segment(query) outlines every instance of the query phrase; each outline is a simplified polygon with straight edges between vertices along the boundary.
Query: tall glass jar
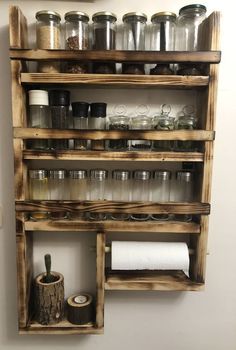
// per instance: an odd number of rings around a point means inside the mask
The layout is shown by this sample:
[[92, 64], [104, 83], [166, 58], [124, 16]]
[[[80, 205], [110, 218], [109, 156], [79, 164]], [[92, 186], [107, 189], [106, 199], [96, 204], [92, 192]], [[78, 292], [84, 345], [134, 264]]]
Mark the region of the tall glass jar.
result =
[[[116, 24], [117, 18], [115, 14], [105, 11], [95, 13], [92, 17], [93, 25], [92, 24], [93, 30], [93, 46], [92, 44], [94, 50], [116, 50]], [[104, 62], [100, 62], [93, 65], [93, 69], [94, 73], [108, 74], [112, 74], [116, 72], [115, 63]]]
[[[173, 190], [174, 190], [174, 194], [172, 196], [174, 197], [174, 201], [177, 202], [190, 202], [194, 200], [193, 189], [193, 172], [181, 170], [176, 172], [176, 178]], [[176, 215], [177, 214], [174, 215], [175, 219], [183, 221], [191, 221], [192, 217], [192, 215], [188, 214], [182, 214]]]
[[[49, 185], [50, 199], [53, 200], [63, 200], [68, 199], [68, 192], [66, 184], [66, 170], [62, 169], [52, 169], [54, 170], [49, 170]], [[64, 211], [60, 211], [56, 212], [51, 212], [49, 217], [53, 220], [58, 220], [67, 218], [67, 213]]]
[[[40, 170], [29, 170], [29, 198], [33, 200], [45, 200], [49, 199], [48, 179], [48, 175], [47, 170], [43, 169], [38, 169]], [[32, 212], [29, 217], [33, 220], [44, 220], [48, 218], [48, 213], [46, 212]]]
[[[36, 27], [36, 40], [38, 49], [61, 49], [61, 33], [60, 26], [61, 16], [57, 12], [51, 11], [46, 11], [45, 10], [37, 12], [35, 16], [37, 20]], [[40, 62], [38, 65], [38, 71], [44, 73], [55, 73], [60, 72], [60, 64], [57, 62], [45, 61], [47, 62]]]
[[[173, 51], [175, 46], [175, 40], [176, 18], [176, 14], [172, 12], [164, 11], [166, 12], [159, 12], [154, 14], [151, 18], [152, 25], [151, 28], [151, 50], [156, 51]], [[157, 64], [156, 67], [150, 70], [150, 74], [162, 74], [164, 75], [173, 74], [173, 70], [171, 69], [169, 64]]]
[[[147, 115], [148, 111], [148, 110], [147, 106], [140, 105], [137, 109], [137, 115], [131, 118], [131, 128], [134, 130], [149, 130], [153, 129], [153, 119]], [[148, 140], [131, 140], [131, 149], [134, 150], [144, 151], [147, 150], [151, 150], [152, 142]]]
[[[123, 21], [123, 50], [145, 50], [145, 46], [146, 26], [147, 18], [146, 14], [139, 12], [131, 12], [125, 14], [122, 19]], [[144, 68], [144, 64], [122, 64], [122, 74], [145, 74]]]
[[[29, 93], [29, 121], [28, 125], [32, 128], [51, 128], [51, 117], [49, 105], [48, 92], [44, 90], [31, 90], [27, 93]], [[29, 145], [30, 148], [35, 149], [44, 150], [49, 148], [49, 144], [48, 140], [42, 140], [30, 140]]]
[[[49, 94], [49, 100], [51, 112], [52, 120], [52, 128], [57, 129], [68, 129], [69, 127], [69, 114], [70, 96], [70, 92], [65, 90], [52, 90]], [[56, 150], [67, 149], [68, 147], [68, 140], [59, 140], [53, 139], [52, 142], [52, 148]]]
[[[85, 102], [74, 102], [72, 103], [72, 107], [73, 123], [74, 129], [83, 130], [88, 129], [88, 115], [89, 103]], [[78, 150], [87, 150], [88, 148], [88, 141], [86, 140], [75, 139], [74, 142], [74, 148]]]
[[[117, 105], [115, 109], [115, 115], [109, 117], [109, 119], [108, 126], [109, 130], [115, 130], [122, 131], [129, 130], [130, 126], [130, 121], [129, 117], [125, 115], [126, 111], [126, 110], [125, 106], [121, 105]], [[108, 149], [116, 151], [117, 150], [128, 150], [128, 140], [124, 139], [117, 139], [115, 140], [109, 140], [108, 143]]]
[[[112, 173], [112, 200], [115, 201], [123, 201], [127, 202], [130, 201], [130, 197], [131, 193], [130, 188], [130, 172], [127, 170], [114, 170]], [[112, 213], [110, 217], [114, 220], [128, 220], [130, 216], [129, 214], [124, 213], [118, 214]]]
[[[160, 131], [170, 131], [174, 130], [175, 126], [175, 118], [171, 116], [170, 115], [171, 110], [171, 106], [167, 104], [163, 104], [161, 107], [161, 113], [158, 115], [154, 117], [154, 129]], [[165, 151], [170, 151], [174, 149], [174, 141], [168, 140], [156, 140], [158, 141], [153, 141], [153, 149], [160, 152]]]
[[[170, 190], [171, 172], [166, 170], [156, 170], [153, 175], [152, 186], [152, 201], [157, 202], [169, 202], [170, 198]], [[157, 220], [168, 220], [169, 216], [168, 214], [152, 214], [152, 219]]]
[[[70, 11], [65, 14], [65, 27], [66, 45], [66, 49], [71, 50], [85, 50], [89, 49], [89, 24], [88, 26], [89, 17], [86, 13], [78, 11]], [[86, 63], [80, 62], [72, 62], [67, 62], [66, 69], [67, 73], [87, 73], [88, 69]]]
[[[70, 199], [73, 200], [87, 200], [88, 198], [88, 189], [89, 189], [87, 177], [87, 171], [85, 170], [79, 169], [81, 170], [71, 170], [68, 172], [69, 180], [69, 187]], [[73, 219], [86, 219], [86, 213], [82, 212], [71, 212], [70, 214], [70, 218]]]
[[[197, 119], [194, 114], [194, 107], [190, 105], [183, 107], [183, 115], [179, 116], [179, 117], [176, 122], [176, 129], [181, 130], [192, 130], [196, 129], [197, 123]], [[187, 152], [196, 151], [197, 147], [195, 146], [196, 142], [192, 141], [176, 141], [176, 151], [180, 151]]]
[[[146, 170], [137, 170], [133, 172], [133, 176], [132, 197], [132, 201], [150, 201], [151, 197], [150, 188], [151, 172]], [[131, 218], [135, 220], [142, 221], [148, 220], [150, 216], [147, 214], [138, 214], [136, 213], [131, 215]]]
[[[106, 111], [107, 105], [108, 104], [100, 102], [102, 103], [91, 103], [90, 107], [89, 128], [89, 129], [98, 130], [105, 130], [106, 128]], [[105, 140], [91, 140], [91, 150], [96, 150], [100, 151], [101, 150], [105, 150]]]
[[[106, 198], [106, 191], [108, 176], [108, 171], [101, 169], [92, 169], [90, 172], [90, 200], [94, 201], [101, 200], [105, 200]], [[101, 213], [91, 212], [88, 217], [92, 220], [106, 220], [107, 218], [107, 214], [105, 213]]]

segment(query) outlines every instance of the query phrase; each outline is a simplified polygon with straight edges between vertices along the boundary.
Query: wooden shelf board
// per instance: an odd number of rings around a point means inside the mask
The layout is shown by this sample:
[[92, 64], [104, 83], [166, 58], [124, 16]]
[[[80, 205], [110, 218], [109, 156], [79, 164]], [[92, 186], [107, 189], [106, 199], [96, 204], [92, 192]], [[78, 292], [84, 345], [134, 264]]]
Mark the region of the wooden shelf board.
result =
[[145, 272], [139, 271], [119, 272], [107, 272], [106, 275], [105, 286], [105, 290], [145, 290], [168, 291], [197, 291], [203, 289], [203, 283], [197, 283], [192, 281], [185, 275], [183, 271], [165, 271]]
[[54, 220], [46, 220], [44, 221], [25, 221], [24, 227], [26, 231], [37, 231], [66, 232], [70, 231], [79, 232], [127, 232], [135, 233], [140, 232], [167, 233], [177, 233], [200, 234], [200, 224], [193, 222], [163, 221], [148, 221], [144, 222], [120, 221], [94, 221], [64, 220], [52, 221]]
[[105, 86], [113, 87], [142, 88], [146, 87], [177, 88], [186, 88], [206, 86], [209, 84], [209, 76], [189, 76], [167, 75], [153, 76], [155, 75], [136, 75], [114, 74], [81, 74], [59, 73], [21, 73], [21, 83], [28, 84], [75, 84], [84, 86], [107, 87]]
[[214, 140], [215, 135], [214, 131], [202, 130], [179, 130], [167, 131], [145, 130], [130, 130], [126, 131], [108, 130], [82, 130], [68, 129], [64, 130], [60, 129], [27, 128], [20, 128], [16, 127], [14, 130], [14, 137], [22, 139], [71, 139], [75, 138], [84, 140], [88, 139], [89, 140], [124, 139], [139, 140], [178, 140], [185, 141], [189, 140], [196, 141], [210, 141]]
[[145, 202], [138, 201], [132, 202], [112, 201], [108, 200], [88, 201], [73, 201], [65, 200], [63, 201], [49, 200], [42, 201], [38, 200], [27, 200], [25, 201], [21, 200], [15, 202], [16, 206], [16, 211], [21, 212], [43, 211], [44, 212], [58, 212], [62, 211], [71, 212], [71, 211], [103, 213], [126, 213], [149, 214], [151, 213], [156, 214], [185, 214], [208, 215], [210, 212], [210, 204], [206, 203], [193, 202], [185, 203], [165, 202], [167, 203]]
[[183, 162], [203, 162], [204, 158], [204, 154], [201, 152], [159, 152], [153, 151], [149, 152], [121, 151], [96, 151], [88, 150], [90, 151], [67, 150], [50, 150], [46, 151], [32, 150], [23, 150], [23, 158], [27, 160], [93, 160], [98, 160], [105, 161], [103, 160], [122, 161], [164, 161]]
[[190, 52], [184, 51], [167, 51], [163, 52], [157, 51], [136, 51], [114, 50], [58, 50], [22, 49], [11, 48], [10, 51], [10, 58], [16, 60], [25, 60], [29, 61], [42, 60], [54, 60], [65, 61], [69, 60], [86, 61], [95, 61], [118, 62], [128, 62], [151, 63], [175, 63], [179, 62], [192, 63], [192, 62], [199, 63], [219, 63], [221, 58], [221, 51], [194, 51]]

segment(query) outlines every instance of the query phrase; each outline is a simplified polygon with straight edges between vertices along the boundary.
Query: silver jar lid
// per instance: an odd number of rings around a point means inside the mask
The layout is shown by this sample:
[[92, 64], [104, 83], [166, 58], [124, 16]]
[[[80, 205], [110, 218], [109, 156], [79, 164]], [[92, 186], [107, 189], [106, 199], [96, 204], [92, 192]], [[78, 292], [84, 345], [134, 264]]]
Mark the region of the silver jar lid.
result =
[[153, 22], [157, 21], [161, 18], [171, 19], [172, 20], [176, 20], [176, 16], [177, 17], [175, 13], [167, 11], [162, 11], [164, 12], [160, 12], [153, 14], [151, 18], [151, 22]]
[[80, 11], [69, 11], [71, 12], [67, 12], [64, 16], [65, 20], [68, 21], [89, 21], [89, 17], [88, 14]]
[[171, 179], [171, 172], [166, 170], [157, 170], [155, 171], [154, 172], [154, 179], [169, 180]]
[[124, 181], [129, 179], [130, 177], [130, 172], [127, 170], [114, 170], [112, 173], [112, 175], [113, 179], [117, 180], [121, 180]]
[[49, 173], [49, 178], [52, 179], [65, 179], [66, 175], [66, 170], [62, 169], [52, 169], [54, 170], [50, 170]]
[[92, 169], [90, 172], [90, 176], [92, 179], [101, 180], [99, 181], [106, 179], [108, 176], [108, 172], [107, 170], [99, 169]]
[[31, 179], [35, 179], [42, 180], [46, 179], [48, 174], [47, 170], [43, 169], [38, 169], [40, 170], [33, 169], [35, 170], [29, 170], [29, 176]]
[[69, 178], [74, 179], [83, 179], [87, 178], [87, 172], [88, 171], [84, 170], [79, 169], [81, 170], [69, 170], [68, 175], [69, 173]]
[[176, 174], [176, 179], [179, 180], [187, 182], [191, 182], [192, 180], [193, 173], [189, 171], [177, 171]]
[[99, 21], [99, 19], [104, 20], [112, 21], [113, 22], [117, 21], [117, 17], [114, 13], [106, 11], [102, 11], [95, 13], [92, 17], [92, 21]]
[[142, 21], [146, 22], [147, 20], [147, 15], [141, 12], [131, 12], [124, 14], [122, 18], [122, 21], [130, 20], [135, 19], [138, 21]]
[[141, 180], [149, 180], [151, 177], [151, 172], [146, 170], [135, 170], [133, 174], [134, 175], [134, 179]]
[[60, 21], [61, 19], [61, 18], [60, 14], [54, 11], [42, 10], [40, 11], [38, 11], [35, 16], [36, 19], [39, 20], [43, 17], [48, 17], [50, 19], [55, 19]]

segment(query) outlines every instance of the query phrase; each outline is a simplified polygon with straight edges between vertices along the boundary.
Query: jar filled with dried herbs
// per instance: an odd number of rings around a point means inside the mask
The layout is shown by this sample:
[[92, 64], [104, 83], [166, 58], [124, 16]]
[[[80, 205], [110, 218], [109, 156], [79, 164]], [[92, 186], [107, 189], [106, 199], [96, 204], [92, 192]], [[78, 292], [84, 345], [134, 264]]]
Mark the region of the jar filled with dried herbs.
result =
[[[175, 126], [175, 118], [170, 115], [171, 110], [171, 106], [167, 104], [163, 104], [161, 107], [161, 113], [158, 115], [154, 117], [154, 129], [160, 131], [170, 131], [174, 130]], [[174, 141], [170, 140], [156, 140], [158, 141], [153, 141], [153, 149], [157, 151], [170, 151], [174, 149]]]
[[[119, 105], [115, 107], [115, 115], [110, 116], [108, 126], [109, 130], [113, 130], [122, 131], [129, 130], [130, 126], [130, 120], [128, 116], [126, 114], [126, 110], [125, 106], [121, 105]], [[128, 143], [129, 143], [127, 139], [120, 139], [116, 138], [118, 139], [108, 141], [108, 149], [113, 150], [128, 150]]]
[[[67, 50], [85, 50], [89, 49], [89, 27], [88, 25], [89, 17], [86, 13], [78, 11], [70, 11], [65, 14], [65, 33], [66, 41], [65, 45]], [[88, 69], [86, 62], [77, 62], [71, 61], [66, 64], [66, 72], [71, 73], [87, 73]]]

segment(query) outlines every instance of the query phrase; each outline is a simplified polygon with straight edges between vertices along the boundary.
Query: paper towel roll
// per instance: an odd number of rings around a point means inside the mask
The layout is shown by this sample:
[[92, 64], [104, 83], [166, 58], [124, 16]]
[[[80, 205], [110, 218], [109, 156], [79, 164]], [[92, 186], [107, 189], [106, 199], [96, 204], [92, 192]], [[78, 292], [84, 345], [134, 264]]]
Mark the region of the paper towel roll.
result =
[[111, 245], [112, 248], [111, 265], [112, 270], [183, 270], [186, 275], [189, 276], [189, 253], [187, 244], [182, 242], [139, 242], [131, 241], [133, 242], [121, 241], [113, 241]]

